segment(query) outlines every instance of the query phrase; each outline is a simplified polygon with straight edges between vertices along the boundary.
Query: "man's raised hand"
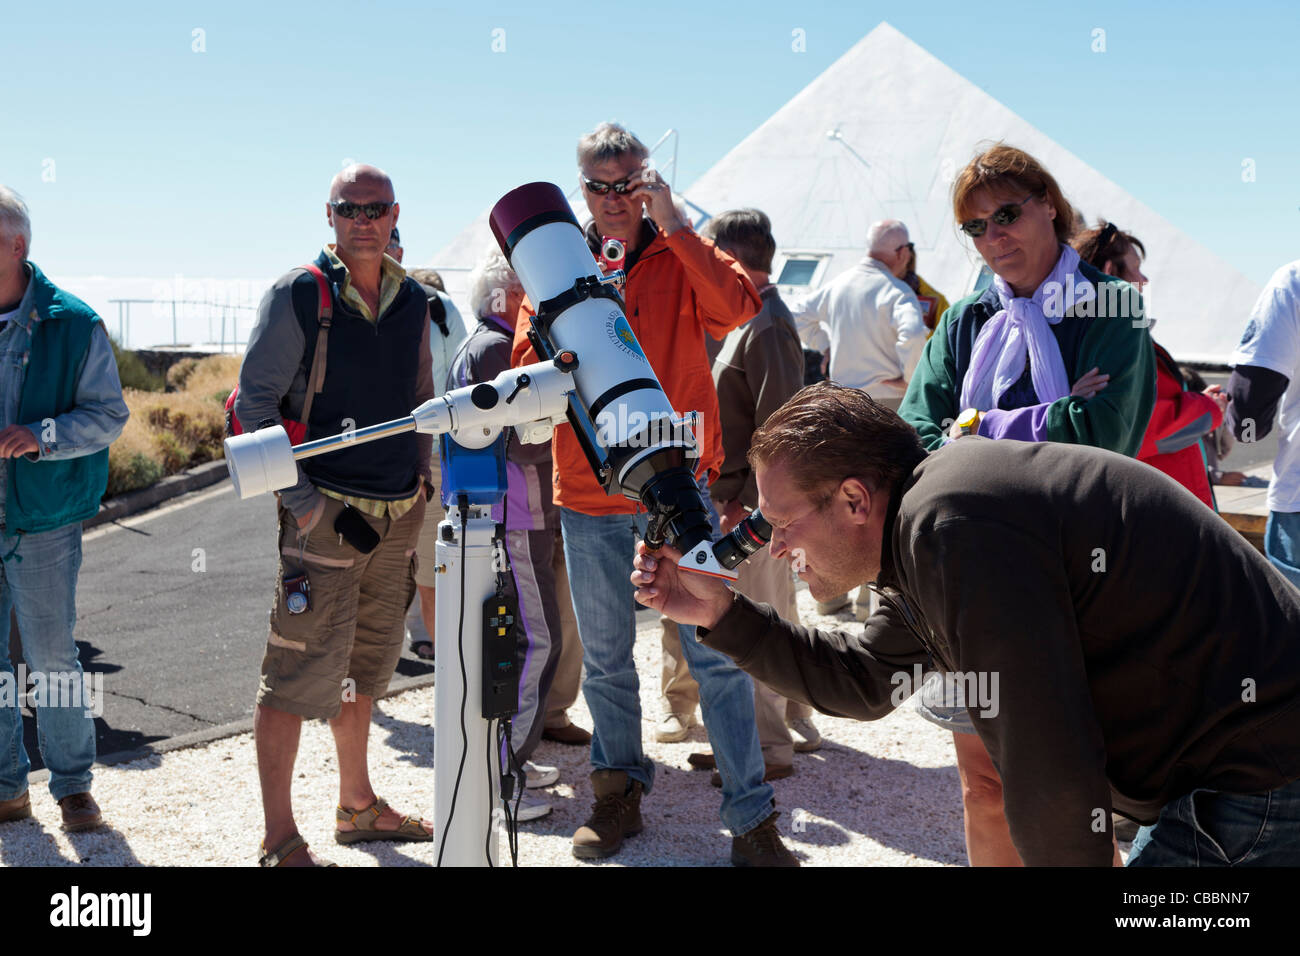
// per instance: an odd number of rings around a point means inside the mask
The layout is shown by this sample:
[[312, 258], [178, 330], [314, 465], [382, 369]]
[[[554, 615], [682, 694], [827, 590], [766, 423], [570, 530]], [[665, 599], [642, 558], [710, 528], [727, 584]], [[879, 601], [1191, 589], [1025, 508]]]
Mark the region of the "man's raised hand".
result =
[[680, 571], [678, 567], [681, 551], [666, 545], [651, 555], [643, 541], [638, 541], [631, 580], [636, 588], [634, 595], [638, 602], [659, 611], [676, 623], [713, 628], [732, 606], [733, 592], [722, 582], [706, 575]]

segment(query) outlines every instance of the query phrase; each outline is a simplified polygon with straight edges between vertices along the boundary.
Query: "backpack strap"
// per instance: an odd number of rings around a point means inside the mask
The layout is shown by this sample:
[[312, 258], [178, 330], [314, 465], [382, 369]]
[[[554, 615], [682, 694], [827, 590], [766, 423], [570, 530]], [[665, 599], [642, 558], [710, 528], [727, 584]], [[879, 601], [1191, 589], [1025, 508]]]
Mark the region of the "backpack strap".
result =
[[450, 333], [448, 325], [446, 307], [440, 296], [433, 294], [426, 294], [430, 318], [444, 337], [449, 337]]
[[309, 425], [310, 413], [315, 393], [322, 392], [326, 366], [328, 334], [332, 319], [332, 297], [328, 280], [321, 269], [312, 262], [302, 267], [315, 278], [318, 289], [318, 335], [311, 368], [308, 378], [306, 393], [301, 419], [305, 427]]

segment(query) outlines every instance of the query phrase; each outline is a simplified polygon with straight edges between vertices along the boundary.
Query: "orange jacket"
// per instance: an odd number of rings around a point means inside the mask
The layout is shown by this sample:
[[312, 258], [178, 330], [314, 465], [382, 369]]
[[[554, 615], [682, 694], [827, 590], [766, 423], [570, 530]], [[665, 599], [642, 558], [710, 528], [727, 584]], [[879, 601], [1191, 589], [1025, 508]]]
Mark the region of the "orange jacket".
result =
[[[683, 414], [693, 410], [701, 413], [696, 432], [702, 451], [697, 476], [707, 471], [710, 482], [718, 476], [723, 459], [718, 403], [705, 346], [706, 334], [718, 339], [759, 313], [762, 303], [753, 285], [736, 261], [685, 226], [669, 236], [660, 231], [630, 269], [624, 292], [629, 323], [676, 413]], [[553, 497], [556, 504], [590, 515], [631, 514], [641, 506], [619, 494], [607, 495], [593, 474], [569, 423], [556, 426], [553, 444]], [[531, 306], [525, 300], [516, 327], [511, 364], [516, 367], [539, 361], [527, 338]]]

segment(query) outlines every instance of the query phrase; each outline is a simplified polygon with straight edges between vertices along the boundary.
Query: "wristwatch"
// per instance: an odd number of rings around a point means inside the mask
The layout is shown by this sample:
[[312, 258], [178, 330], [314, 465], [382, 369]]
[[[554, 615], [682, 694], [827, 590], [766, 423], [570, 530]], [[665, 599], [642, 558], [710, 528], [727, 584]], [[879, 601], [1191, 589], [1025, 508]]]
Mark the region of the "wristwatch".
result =
[[960, 413], [956, 419], [955, 423], [962, 435], [972, 435], [977, 434], [980, 422], [982, 418], [982, 412], [975, 408], [967, 408]]

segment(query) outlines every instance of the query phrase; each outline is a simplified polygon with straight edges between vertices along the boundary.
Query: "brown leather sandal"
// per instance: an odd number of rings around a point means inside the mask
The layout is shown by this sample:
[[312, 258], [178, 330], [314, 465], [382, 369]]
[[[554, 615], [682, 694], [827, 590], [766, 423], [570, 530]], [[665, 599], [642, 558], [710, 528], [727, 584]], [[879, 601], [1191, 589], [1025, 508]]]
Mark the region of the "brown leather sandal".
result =
[[377, 796], [375, 802], [369, 807], [356, 810], [339, 806], [336, 811], [336, 821], [352, 824], [356, 829], [345, 831], [335, 828], [335, 841], [340, 844], [349, 844], [357, 842], [388, 840], [415, 842], [424, 842], [432, 840], [432, 834], [425, 829], [421, 819], [405, 815], [396, 829], [378, 829], [373, 825], [389, 806], [384, 799]]
[[[300, 848], [307, 848], [307, 843], [300, 835], [296, 834], [268, 853], [263, 844], [261, 848], [264, 852], [258, 861], [260, 867], [280, 867], [284, 865], [285, 860]], [[337, 867], [337, 864], [321, 858], [315, 857], [308, 848], [308, 858], [313, 860], [313, 865], [320, 867]]]

